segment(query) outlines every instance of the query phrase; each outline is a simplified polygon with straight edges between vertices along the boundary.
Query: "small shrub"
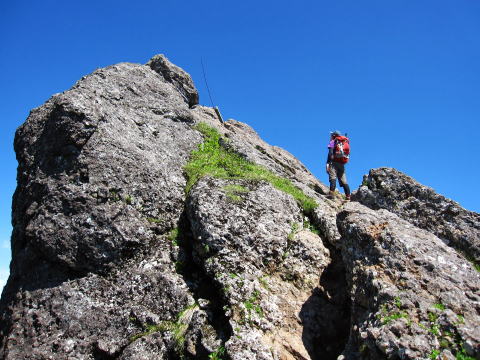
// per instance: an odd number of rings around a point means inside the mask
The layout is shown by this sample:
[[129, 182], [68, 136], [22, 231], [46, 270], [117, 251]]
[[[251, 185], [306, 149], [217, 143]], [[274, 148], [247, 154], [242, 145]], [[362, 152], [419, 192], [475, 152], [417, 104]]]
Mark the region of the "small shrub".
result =
[[381, 318], [383, 319], [381, 319], [383, 325], [389, 324], [391, 322], [400, 318], [408, 318], [406, 313], [402, 312], [396, 312], [394, 313], [389, 315]]
[[177, 314], [175, 321], [163, 321], [158, 324], [152, 324], [144, 325], [145, 331], [130, 337], [130, 343], [140, 338], [156, 332], [164, 332], [169, 331], [172, 333], [175, 343], [175, 347], [174, 349], [177, 354], [179, 358], [183, 358], [184, 349], [185, 345], [185, 334], [188, 328], [188, 324], [192, 313], [199, 305], [195, 303], [195, 304], [188, 306]]
[[169, 233], [167, 237], [167, 239], [173, 243], [173, 245], [178, 246], [179, 234], [179, 229], [177, 228], [173, 228]]
[[431, 323], [435, 323], [437, 321], [438, 317], [438, 315], [432, 312], [428, 312], [428, 318], [430, 322]]
[[433, 307], [437, 309], [442, 311], [446, 309], [445, 305], [444, 305], [440, 303], [435, 303], [437, 304], [433, 304]]
[[120, 201], [121, 199], [120, 194], [119, 196], [120, 190], [118, 189], [112, 188], [110, 189], [109, 190], [109, 200], [113, 201], [114, 202]]
[[260, 277], [258, 280], [260, 284], [264, 289], [269, 290], [269, 284], [268, 286], [267, 276], [263, 276], [265, 277]]
[[440, 354], [440, 351], [436, 349], [435, 349], [430, 353], [429, 358], [433, 360], [437, 359]]
[[213, 353], [209, 354], [208, 358], [211, 360], [222, 360], [221, 357], [222, 356], [223, 356], [225, 352], [225, 348], [222, 346], [218, 347]]
[[320, 235], [320, 231], [316, 228], [314, 224], [310, 223], [308, 219], [305, 219], [303, 225], [304, 229], [306, 229], [313, 233], [317, 235]]
[[394, 304], [396, 308], [400, 309], [402, 306], [401, 300], [400, 297], [395, 297], [394, 300]]
[[287, 238], [289, 241], [293, 241], [295, 235], [299, 228], [299, 224], [297, 223], [293, 223], [291, 227], [291, 229], [290, 233], [289, 233]]
[[410, 325], [411, 321], [407, 313], [403, 311], [400, 311], [402, 305], [401, 301], [399, 297], [395, 297], [392, 303], [387, 304], [383, 304], [380, 309], [380, 314], [377, 314], [377, 319], [379, 319], [382, 325], [386, 325], [393, 321], [402, 318], [408, 319], [407, 320]]
[[249, 192], [249, 190], [243, 186], [239, 185], [231, 184], [233, 185], [228, 185], [224, 187], [225, 192], [226, 190], [226, 195], [232, 202], [236, 202], [237, 203], [242, 201], [243, 200], [241, 196], [243, 194]]
[[177, 273], [182, 273], [185, 267], [185, 265], [183, 261], [177, 260], [175, 263], [175, 269]]
[[243, 303], [244, 306], [247, 311], [247, 316], [249, 320], [250, 318], [251, 312], [255, 312], [256, 313], [261, 317], [263, 317], [263, 311], [262, 307], [258, 304], [260, 294], [256, 289], [249, 298], [244, 302]]
[[456, 353], [456, 360], [474, 360], [476, 359], [467, 355], [465, 350], [462, 345], [461, 350]]

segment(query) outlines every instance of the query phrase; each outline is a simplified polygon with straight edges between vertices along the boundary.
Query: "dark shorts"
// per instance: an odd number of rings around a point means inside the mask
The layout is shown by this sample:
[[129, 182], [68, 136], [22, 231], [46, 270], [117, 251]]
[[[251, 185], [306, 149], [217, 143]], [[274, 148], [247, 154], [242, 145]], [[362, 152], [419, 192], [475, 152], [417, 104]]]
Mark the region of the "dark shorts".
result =
[[329, 180], [332, 182], [337, 180], [338, 179], [341, 185], [343, 185], [348, 184], [345, 172], [345, 165], [341, 163], [336, 162], [332, 162], [331, 164], [330, 162], [329, 173]]

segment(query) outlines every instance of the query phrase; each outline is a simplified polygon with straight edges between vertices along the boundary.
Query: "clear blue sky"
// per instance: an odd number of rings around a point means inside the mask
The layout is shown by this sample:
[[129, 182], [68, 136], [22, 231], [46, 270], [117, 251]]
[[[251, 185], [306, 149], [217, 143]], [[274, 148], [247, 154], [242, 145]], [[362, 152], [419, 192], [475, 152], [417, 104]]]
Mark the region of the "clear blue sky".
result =
[[123, 61], [145, 63], [153, 54], [162, 53], [191, 74], [199, 90], [202, 104], [210, 105], [199, 60], [203, 57], [212, 94], [224, 116], [248, 123], [269, 143], [283, 147], [299, 158], [322, 181], [327, 182], [324, 166], [328, 132], [333, 129], [349, 132], [353, 154], [347, 171], [351, 187], [356, 188], [370, 168], [385, 166], [395, 167], [471, 210], [479, 212], [479, 184], [480, 56], [480, 2], [473, 0], [418, 0], [252, 1], [182, 1], [174, 0], [152, 1], [17, 1], [0, 2], [0, 66], [2, 73], [0, 88], [1, 149], [0, 228], [0, 284], [8, 272], [11, 210], [11, 198], [15, 188], [16, 164], [12, 143], [15, 130], [28, 116], [29, 110], [42, 104], [53, 94], [69, 89], [78, 79], [98, 68]]

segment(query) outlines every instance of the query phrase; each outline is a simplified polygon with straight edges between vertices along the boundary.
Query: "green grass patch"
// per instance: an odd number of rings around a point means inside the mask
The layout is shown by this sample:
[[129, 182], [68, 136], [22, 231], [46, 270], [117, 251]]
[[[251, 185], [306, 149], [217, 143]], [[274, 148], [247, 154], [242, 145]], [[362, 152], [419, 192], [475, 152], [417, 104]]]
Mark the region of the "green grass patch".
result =
[[308, 230], [313, 233], [317, 235], [320, 235], [320, 231], [311, 223], [310, 223], [308, 219], [305, 219], [303, 223], [303, 228]]
[[257, 181], [266, 181], [273, 185], [275, 188], [293, 196], [298, 203], [307, 214], [318, 206], [313, 198], [307, 196], [298, 187], [294, 186], [290, 180], [280, 177], [263, 167], [253, 163], [245, 159], [238, 154], [221, 146], [220, 143], [221, 136], [217, 130], [204, 123], [200, 123], [194, 128], [204, 134], [204, 142], [200, 144], [197, 150], [192, 151], [190, 160], [184, 168], [187, 179], [187, 183], [185, 191], [188, 193], [194, 184], [201, 178], [208, 175], [213, 177], [227, 179], [243, 179]]
[[437, 359], [440, 354], [440, 351], [436, 349], [435, 349], [433, 350], [432, 350], [429, 356], [429, 358], [433, 360]]
[[231, 201], [236, 202], [240, 202], [244, 199], [240, 196], [250, 191], [246, 188], [245, 187], [240, 185], [232, 184], [233, 185], [228, 185], [223, 188], [225, 190], [226, 194], [226, 195]]
[[444, 305], [441, 303], [435, 303], [437, 304], [433, 304], [433, 307], [437, 309], [442, 311], [446, 309], [445, 305]]
[[256, 289], [249, 298], [244, 302], [243, 303], [247, 311], [247, 316], [249, 320], [250, 318], [251, 312], [256, 312], [259, 317], [263, 317], [263, 310], [259, 303], [260, 294]]
[[156, 224], [159, 224], [163, 222], [161, 219], [149, 217], [147, 219], [148, 222]]
[[215, 350], [215, 351], [210, 354], [209, 354], [208, 358], [211, 360], [222, 360], [222, 358], [221, 358], [225, 353], [225, 348], [222, 346], [221, 346]]
[[178, 246], [179, 233], [179, 229], [177, 228], [175, 228], [171, 230], [167, 236], [167, 239], [172, 242], [175, 246]]
[[132, 342], [140, 338], [156, 332], [166, 332], [168, 331], [172, 333], [175, 344], [174, 349], [179, 358], [184, 359], [185, 338], [185, 334], [187, 330], [190, 319], [195, 309], [199, 306], [195, 302], [195, 304], [188, 306], [177, 314], [175, 321], [163, 321], [158, 324], [148, 325], [144, 326], [146, 331], [135, 335], [130, 338], [131, 343]]

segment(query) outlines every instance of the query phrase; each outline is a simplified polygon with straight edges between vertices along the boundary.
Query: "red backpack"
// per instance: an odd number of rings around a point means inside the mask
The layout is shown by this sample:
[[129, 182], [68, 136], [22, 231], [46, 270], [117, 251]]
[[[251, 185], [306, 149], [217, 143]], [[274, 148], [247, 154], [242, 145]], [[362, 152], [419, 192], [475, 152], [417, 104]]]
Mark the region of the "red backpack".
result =
[[347, 163], [349, 159], [350, 151], [349, 138], [345, 136], [337, 136], [334, 141], [334, 150], [333, 154], [335, 163], [336, 162], [343, 163], [343, 164]]

